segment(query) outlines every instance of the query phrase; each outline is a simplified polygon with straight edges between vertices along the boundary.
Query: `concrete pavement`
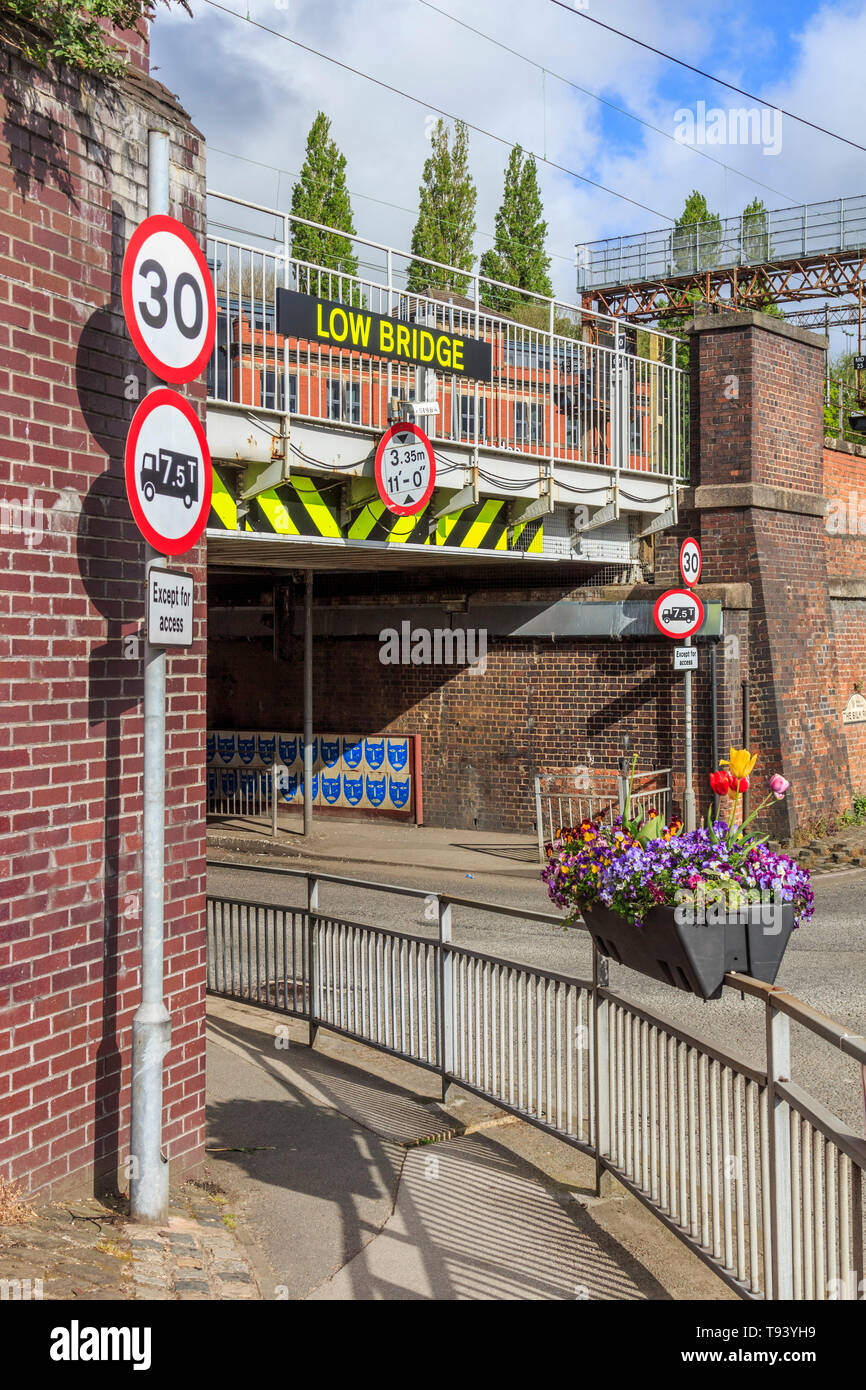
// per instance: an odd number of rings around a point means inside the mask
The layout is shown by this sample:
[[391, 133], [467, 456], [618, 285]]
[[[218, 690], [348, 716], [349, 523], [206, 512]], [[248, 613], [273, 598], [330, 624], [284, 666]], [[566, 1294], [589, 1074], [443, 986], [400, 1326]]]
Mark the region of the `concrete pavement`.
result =
[[303, 862], [316, 865], [324, 872], [345, 873], [347, 864], [381, 867], [385, 877], [398, 863], [433, 872], [533, 879], [541, 868], [535, 836], [499, 831], [453, 830], [389, 821], [318, 819], [308, 840], [300, 833], [298, 817], [281, 819], [276, 840], [272, 837], [270, 820], [251, 817], [225, 818], [208, 823], [208, 855], [219, 859], [221, 851], [242, 852], [249, 857], [280, 862], [289, 867]]
[[307, 1025], [231, 1001], [209, 1000], [209, 1130], [207, 1175], [230, 1192], [264, 1298], [327, 1300], [628, 1300], [732, 1297], [726, 1287], [617, 1184], [599, 1201], [590, 1196], [594, 1165], [574, 1149], [461, 1092], [445, 1106], [437, 1100], [438, 1077], [339, 1037], [321, 1033], [315, 1051], [306, 1047]]

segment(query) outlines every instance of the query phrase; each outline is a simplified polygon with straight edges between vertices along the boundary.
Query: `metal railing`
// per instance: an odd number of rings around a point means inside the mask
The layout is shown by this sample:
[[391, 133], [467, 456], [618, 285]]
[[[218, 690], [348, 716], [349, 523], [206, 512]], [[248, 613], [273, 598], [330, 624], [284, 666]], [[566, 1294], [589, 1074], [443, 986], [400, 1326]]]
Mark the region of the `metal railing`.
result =
[[[564, 774], [551, 773], [535, 775], [534, 786], [537, 842], [540, 862], [545, 862], [545, 844], [553, 840], [560, 828], [576, 826], [585, 818], [612, 817], [624, 811], [629, 779], [618, 773], [608, 775], [608, 780], [616, 782], [616, 790], [600, 790], [592, 786], [593, 779], [587, 768]], [[666, 824], [670, 819], [673, 806], [671, 768], [636, 773], [631, 794], [632, 807], [647, 811], [652, 809], [661, 814]], [[636, 784], [649, 781], [653, 784], [641, 790]]]
[[704, 270], [770, 262], [777, 263], [835, 253], [841, 254], [866, 248], [866, 195], [720, 219], [711, 219], [682, 228], [670, 227], [618, 237], [607, 238], [577, 245], [577, 287], [579, 291], [689, 275]]
[[[464, 272], [361, 237], [347, 237], [358, 272], [322, 267], [292, 254], [293, 230], [329, 230], [306, 219], [212, 191], [207, 251], [218, 295], [216, 349], [208, 371], [209, 400], [376, 435], [388, 428], [392, 397], [434, 396], [440, 412], [427, 420], [433, 443], [462, 445], [483, 453], [617, 469], [684, 481], [688, 470], [687, 374], [676, 363], [676, 339], [654, 328], [635, 334], [628, 324], [567, 302], [527, 292], [509, 315], [495, 309], [486, 301], [509, 288], [478, 273]], [[491, 379], [475, 381], [323, 343], [284, 338], [276, 332], [276, 289], [280, 287], [473, 337], [492, 344]], [[418, 268], [425, 268], [423, 291], [418, 289]], [[458, 283], [461, 291], [436, 289]]]
[[[454, 909], [561, 926], [560, 916], [304, 870], [267, 869], [306, 884], [307, 907], [295, 908], [208, 895], [208, 991], [309, 1021], [311, 1043], [320, 1025], [440, 1073], [444, 1089], [453, 1082], [595, 1157], [597, 1180], [607, 1169], [743, 1299], [858, 1299], [864, 1292], [863, 1170], [866, 1166], [866, 1143], [791, 1078], [790, 1025], [792, 1021], [863, 1067], [866, 1063], [866, 1038], [848, 1035], [839, 1025], [781, 989], [731, 974], [724, 984], [763, 1007], [767, 1048], [763, 1064], [733, 1054], [648, 1012], [610, 987], [606, 960], [594, 948], [592, 980], [524, 966], [453, 942]], [[343, 919], [320, 909], [320, 890], [325, 883], [426, 900], [431, 934], [394, 931]]]

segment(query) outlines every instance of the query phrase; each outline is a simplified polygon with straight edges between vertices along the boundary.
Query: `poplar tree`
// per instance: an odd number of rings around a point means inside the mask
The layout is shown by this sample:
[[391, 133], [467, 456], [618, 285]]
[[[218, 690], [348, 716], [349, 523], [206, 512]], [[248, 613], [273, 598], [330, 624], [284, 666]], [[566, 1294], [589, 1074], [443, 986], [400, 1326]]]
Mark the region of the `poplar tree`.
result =
[[[305, 158], [298, 180], [292, 191], [291, 211], [293, 215], [317, 222], [335, 230], [324, 231], [296, 223], [292, 223], [292, 254], [295, 259], [349, 275], [358, 275], [358, 257], [353, 251], [350, 237], [356, 231], [345, 174], [346, 159], [330, 135], [331, 120], [319, 110], [308, 133]], [[309, 292], [337, 298], [336, 288], [311, 283]], [[357, 298], [357, 287], [353, 287], [351, 296], [348, 291], [341, 298]]]
[[453, 271], [443, 271], [414, 260], [410, 263], [407, 286], [410, 292], [419, 293], [430, 287], [465, 294], [469, 277], [459, 271], [470, 271], [474, 261], [473, 243], [476, 228], [475, 215], [477, 192], [468, 167], [468, 133], [465, 124], [457, 121], [452, 147], [446, 122], [440, 118], [433, 131], [431, 152], [425, 162], [419, 193], [419, 209], [410, 247], [415, 256], [421, 256], [458, 268]]
[[673, 259], [676, 273], [687, 274], [716, 265], [721, 248], [722, 234], [721, 220], [718, 214], [709, 212], [705, 196], [695, 189], [685, 201], [683, 212], [675, 225], [672, 236]]
[[550, 261], [545, 248], [546, 228], [535, 160], [517, 145], [512, 149], [506, 170], [502, 203], [496, 215], [494, 246], [483, 254], [480, 265], [481, 274], [515, 287], [510, 290], [483, 284], [481, 293], [485, 303], [499, 312], [511, 313], [528, 297], [515, 291], [521, 290], [549, 296], [553, 293], [549, 273]]

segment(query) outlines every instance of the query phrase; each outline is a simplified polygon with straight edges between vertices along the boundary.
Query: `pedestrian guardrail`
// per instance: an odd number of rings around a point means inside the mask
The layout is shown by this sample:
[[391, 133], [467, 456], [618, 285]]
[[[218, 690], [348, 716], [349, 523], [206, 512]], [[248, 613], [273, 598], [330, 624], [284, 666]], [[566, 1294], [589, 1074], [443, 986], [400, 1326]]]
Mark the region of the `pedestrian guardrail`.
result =
[[[629, 778], [620, 774], [607, 774], [610, 790], [593, 785], [595, 780], [587, 768], [561, 773], [537, 774], [534, 780], [534, 792], [537, 842], [540, 862], [545, 863], [545, 844], [555, 839], [560, 829], [577, 825], [585, 818], [594, 819], [599, 817], [612, 819], [625, 808]], [[655, 811], [668, 823], [672, 814], [672, 768], [635, 773], [632, 784], [631, 801], [633, 810], [639, 807], [645, 814]]]
[[[321, 1026], [440, 1073], [444, 1089], [453, 1082], [594, 1157], [597, 1181], [608, 1170], [743, 1299], [856, 1300], [865, 1294], [863, 1189], [866, 1143], [792, 1077], [791, 1022], [865, 1067], [866, 1041], [775, 986], [730, 973], [724, 983], [763, 1010], [767, 1045], [763, 1062], [735, 1054], [656, 1016], [610, 987], [607, 962], [594, 947], [591, 979], [525, 966], [454, 942], [454, 911], [489, 913], [561, 928], [561, 916], [305, 870], [274, 868], [266, 871], [305, 883], [307, 906], [292, 907], [209, 894], [207, 898], [208, 992], [308, 1020], [311, 1044]], [[345, 919], [321, 908], [321, 890], [328, 884], [425, 900], [431, 933], [401, 932]], [[238, 868], [211, 860], [210, 867]]]

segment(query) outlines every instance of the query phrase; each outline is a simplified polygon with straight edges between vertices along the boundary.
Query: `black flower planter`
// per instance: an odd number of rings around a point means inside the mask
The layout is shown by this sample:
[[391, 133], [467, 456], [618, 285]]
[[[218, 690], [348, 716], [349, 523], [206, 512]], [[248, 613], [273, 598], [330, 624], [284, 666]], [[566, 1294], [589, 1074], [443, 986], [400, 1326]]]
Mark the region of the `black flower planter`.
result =
[[[779, 910], [752, 904], [723, 923], [714, 924], [698, 919], [692, 925], [676, 921], [674, 906], [658, 905], [647, 914], [643, 928], [636, 928], [632, 921], [599, 904], [582, 909], [584, 919], [599, 951], [614, 961], [667, 984], [710, 1000], [720, 997], [724, 975], [731, 970], [773, 984], [793, 927], [794, 904], [782, 904]], [[766, 920], [776, 913], [775, 920]]]

